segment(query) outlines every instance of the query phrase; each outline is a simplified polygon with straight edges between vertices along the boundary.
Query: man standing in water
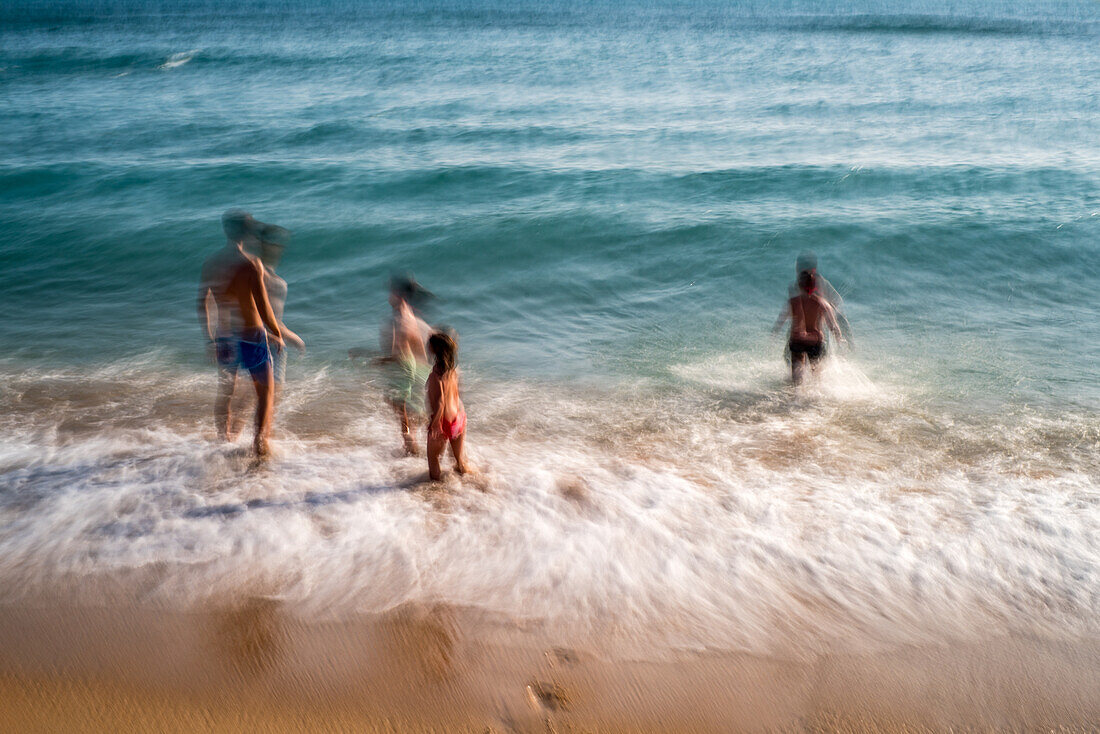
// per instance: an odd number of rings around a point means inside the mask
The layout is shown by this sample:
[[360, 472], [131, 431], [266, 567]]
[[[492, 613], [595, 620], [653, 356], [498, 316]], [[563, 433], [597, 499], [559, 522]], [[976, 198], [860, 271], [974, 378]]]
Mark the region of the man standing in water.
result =
[[803, 372], [807, 362], [813, 369], [824, 354], [824, 335], [822, 331], [822, 322], [826, 325], [840, 344], [845, 342], [835, 316], [834, 309], [820, 293], [815, 274], [812, 270], [805, 270], [800, 273], [797, 283], [799, 290], [798, 294], [790, 298], [781, 318], [784, 322], [788, 316], [792, 322], [788, 340], [788, 347], [791, 363], [792, 382], [796, 385], [802, 381]]
[[[798, 298], [800, 291], [798, 280], [804, 272], [813, 273], [816, 284], [816, 291], [832, 308], [842, 335], [851, 347], [852, 342], [850, 325], [843, 311], [844, 300], [831, 283], [818, 272], [818, 261], [815, 253], [807, 250], [800, 253], [796, 259], [796, 279], [788, 285], [788, 299]], [[777, 321], [774, 331], [778, 331], [789, 316], [789, 312], [784, 312]]]
[[256, 236], [258, 224], [248, 213], [240, 210], [229, 210], [222, 216], [222, 224], [227, 238], [225, 247], [207, 259], [202, 268], [197, 307], [201, 327], [205, 333], [219, 372], [218, 393], [215, 403], [215, 421], [219, 438], [232, 441], [230, 410], [238, 369], [248, 369], [257, 394], [254, 447], [257, 456], [267, 456], [273, 401], [273, 368], [268, 336], [277, 348], [283, 348], [282, 331], [269, 302], [264, 282], [264, 269], [259, 260], [243, 251], [245, 240]]
[[[283, 339], [297, 348], [302, 353], [306, 352], [304, 341], [295, 333], [285, 326], [283, 316], [287, 294], [287, 282], [275, 273], [290, 236], [289, 230], [275, 225], [268, 224], [260, 227], [259, 231], [260, 247], [260, 258], [264, 267], [264, 283], [274, 315], [280, 327]], [[278, 404], [285, 379], [287, 356], [286, 349], [278, 349], [273, 352], [274, 404]]]

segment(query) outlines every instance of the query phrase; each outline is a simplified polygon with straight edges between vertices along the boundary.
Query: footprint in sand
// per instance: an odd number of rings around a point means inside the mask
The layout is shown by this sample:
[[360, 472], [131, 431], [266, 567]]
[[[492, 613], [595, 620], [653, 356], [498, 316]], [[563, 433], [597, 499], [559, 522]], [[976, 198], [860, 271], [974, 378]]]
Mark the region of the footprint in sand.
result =
[[283, 632], [277, 601], [269, 598], [254, 596], [246, 599], [239, 605], [223, 610], [215, 615], [214, 642], [229, 664], [243, 674], [260, 674], [272, 667], [281, 656]]
[[591, 492], [587, 483], [582, 477], [576, 476], [559, 479], [557, 483], [557, 490], [562, 497], [578, 507], [586, 509], [590, 507], [593, 503]]
[[535, 681], [527, 685], [526, 691], [529, 702], [537, 711], [546, 712], [554, 712], [564, 710], [568, 710], [570, 701], [567, 693], [564, 688], [556, 684], [539, 681]]
[[545, 653], [547, 658], [552, 665], [557, 664], [566, 667], [571, 667], [577, 664], [578, 660], [578, 656], [576, 652], [570, 648], [560, 647], [554, 647]]

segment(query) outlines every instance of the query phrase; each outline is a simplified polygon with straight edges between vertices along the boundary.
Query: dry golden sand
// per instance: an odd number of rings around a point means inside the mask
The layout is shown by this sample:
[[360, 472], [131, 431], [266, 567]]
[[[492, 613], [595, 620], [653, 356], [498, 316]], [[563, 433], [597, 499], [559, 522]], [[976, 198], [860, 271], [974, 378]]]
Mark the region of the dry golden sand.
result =
[[129, 609], [96, 609], [49, 606], [0, 609], [0, 730], [16, 732], [425, 731], [452, 732], [779, 732], [1100, 731], [1100, 641], [999, 640], [971, 646], [911, 648], [873, 655], [838, 654], [783, 658], [699, 653], [646, 663], [559, 645], [543, 631], [443, 605], [406, 607], [382, 616], [328, 624], [305, 624], [262, 597], [204, 613], [175, 614]]

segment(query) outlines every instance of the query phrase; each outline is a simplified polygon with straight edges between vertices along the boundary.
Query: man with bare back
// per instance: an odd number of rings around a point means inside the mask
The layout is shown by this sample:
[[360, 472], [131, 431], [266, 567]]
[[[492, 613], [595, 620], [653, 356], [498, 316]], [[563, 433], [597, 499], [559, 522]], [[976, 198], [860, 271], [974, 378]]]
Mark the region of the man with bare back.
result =
[[[812, 251], [807, 250], [799, 253], [796, 260], [796, 279], [790, 282], [788, 286], [788, 299], [797, 297], [800, 292], [798, 281], [798, 276], [807, 271], [813, 272], [816, 285], [816, 291], [832, 308], [844, 339], [848, 342], [850, 348], [853, 344], [851, 327], [844, 312], [844, 299], [828, 280], [818, 270], [818, 260], [816, 254]], [[782, 313], [780, 319], [776, 324], [776, 333], [789, 316]]]
[[223, 215], [222, 221], [227, 240], [224, 248], [210, 257], [203, 265], [197, 303], [200, 323], [219, 371], [218, 392], [215, 404], [215, 422], [219, 437], [225, 440], [233, 440], [230, 411], [238, 370], [245, 369], [250, 373], [257, 396], [255, 423], [254, 451], [261, 457], [267, 455], [274, 395], [273, 366], [269, 338], [279, 350], [283, 348], [282, 332], [270, 304], [264, 283], [264, 270], [260, 260], [244, 251], [244, 241], [255, 238], [260, 225], [246, 212], [231, 209]]
[[801, 382], [806, 363], [815, 368], [817, 363], [824, 355], [825, 340], [822, 325], [823, 321], [839, 343], [846, 343], [837, 321], [834, 309], [819, 291], [816, 273], [812, 270], [804, 270], [798, 275], [798, 293], [790, 297], [777, 325], [790, 318], [791, 325], [788, 341], [793, 383], [797, 385]]

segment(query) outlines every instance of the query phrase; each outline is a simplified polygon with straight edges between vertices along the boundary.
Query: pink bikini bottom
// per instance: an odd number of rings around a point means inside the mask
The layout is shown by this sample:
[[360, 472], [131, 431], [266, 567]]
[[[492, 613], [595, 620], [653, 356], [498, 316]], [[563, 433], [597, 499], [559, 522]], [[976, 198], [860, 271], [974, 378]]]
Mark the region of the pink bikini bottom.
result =
[[437, 428], [432, 432], [436, 435], [440, 435], [448, 440], [454, 440], [463, 434], [465, 430], [467, 419], [466, 414], [463, 410], [455, 416], [452, 420], [448, 421], [441, 418], [437, 424]]

